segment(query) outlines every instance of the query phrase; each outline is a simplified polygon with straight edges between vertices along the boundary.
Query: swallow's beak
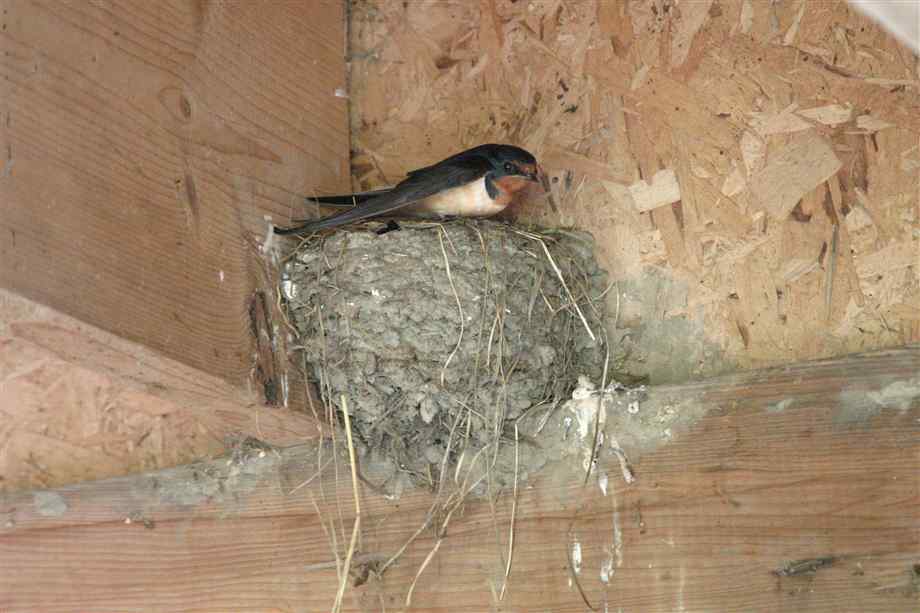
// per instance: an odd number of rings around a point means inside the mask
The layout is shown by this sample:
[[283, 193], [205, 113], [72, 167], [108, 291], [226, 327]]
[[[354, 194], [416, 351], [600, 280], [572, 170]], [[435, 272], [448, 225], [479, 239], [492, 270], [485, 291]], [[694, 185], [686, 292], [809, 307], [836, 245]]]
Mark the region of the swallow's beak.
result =
[[529, 178], [533, 181], [540, 183], [545, 189], [548, 182], [546, 174], [541, 166], [538, 164], [534, 166], [534, 171], [530, 174]]
[[542, 169], [538, 164], [520, 164], [517, 168], [517, 175], [533, 182], [541, 183]]

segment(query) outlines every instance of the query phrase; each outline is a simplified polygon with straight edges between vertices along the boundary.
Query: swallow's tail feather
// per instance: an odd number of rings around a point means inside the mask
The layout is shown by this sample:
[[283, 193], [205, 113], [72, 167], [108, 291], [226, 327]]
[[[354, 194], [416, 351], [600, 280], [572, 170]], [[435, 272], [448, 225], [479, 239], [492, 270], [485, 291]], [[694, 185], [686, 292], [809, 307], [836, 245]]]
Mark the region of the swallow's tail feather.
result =
[[384, 197], [376, 200], [371, 203], [356, 207], [351, 207], [331, 216], [316, 220], [294, 220], [297, 225], [287, 228], [281, 228], [275, 227], [274, 232], [281, 235], [296, 234], [306, 234], [336, 227], [350, 223], [361, 221], [385, 213], [389, 210], [397, 208], [402, 205], [388, 206], [388, 199]]
[[349, 210], [354, 210], [360, 205], [374, 198], [391, 193], [392, 187], [376, 190], [351, 194], [310, 197], [305, 197], [305, 201], [310, 204], [318, 204], [328, 207], [341, 208], [346, 210], [333, 216], [315, 220], [294, 220], [295, 226], [287, 228], [274, 227], [274, 233], [281, 235], [306, 233], [335, 226], [330, 224], [326, 221], [334, 218], [338, 220], [343, 215], [361, 220], [362, 216], [354, 213], [349, 214]]
[[316, 220], [295, 220], [296, 225], [288, 228], [274, 228], [275, 233], [283, 235], [292, 234], [306, 234], [365, 220], [395, 211], [430, 194], [431, 186], [426, 184], [421, 192], [412, 185], [402, 187], [392, 191], [388, 190], [375, 197], [369, 198], [358, 206], [349, 208], [328, 217]]
[[320, 204], [325, 206], [334, 207], [349, 208], [360, 204], [370, 199], [390, 192], [392, 188], [382, 189], [351, 194], [312, 197], [308, 196], [304, 198], [307, 203]]

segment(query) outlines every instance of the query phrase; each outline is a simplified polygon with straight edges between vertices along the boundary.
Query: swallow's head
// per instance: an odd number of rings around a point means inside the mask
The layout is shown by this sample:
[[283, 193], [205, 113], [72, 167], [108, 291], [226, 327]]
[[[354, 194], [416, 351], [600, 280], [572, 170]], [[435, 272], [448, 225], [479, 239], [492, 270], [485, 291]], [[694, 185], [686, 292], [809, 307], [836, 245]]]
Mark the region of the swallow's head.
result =
[[494, 145], [490, 147], [489, 156], [493, 166], [493, 174], [496, 179], [507, 177], [522, 178], [528, 181], [541, 182], [542, 171], [531, 153], [521, 148], [509, 145]]

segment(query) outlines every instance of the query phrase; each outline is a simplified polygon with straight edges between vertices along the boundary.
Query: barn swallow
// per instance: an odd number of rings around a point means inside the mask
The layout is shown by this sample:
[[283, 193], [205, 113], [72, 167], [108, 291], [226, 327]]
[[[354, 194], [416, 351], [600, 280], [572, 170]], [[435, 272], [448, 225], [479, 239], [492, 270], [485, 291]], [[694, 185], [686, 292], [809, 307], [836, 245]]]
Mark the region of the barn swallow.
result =
[[396, 212], [423, 217], [487, 217], [499, 213], [511, 204], [514, 195], [533, 183], [540, 183], [545, 189], [547, 185], [545, 175], [532, 154], [518, 147], [500, 144], [485, 144], [459, 153], [433, 165], [410, 171], [407, 178], [393, 187], [368, 192], [346, 195], [305, 198], [309, 202], [332, 206], [352, 206], [348, 210], [314, 221], [298, 220], [296, 226], [274, 229], [276, 234], [304, 234], [332, 228]]

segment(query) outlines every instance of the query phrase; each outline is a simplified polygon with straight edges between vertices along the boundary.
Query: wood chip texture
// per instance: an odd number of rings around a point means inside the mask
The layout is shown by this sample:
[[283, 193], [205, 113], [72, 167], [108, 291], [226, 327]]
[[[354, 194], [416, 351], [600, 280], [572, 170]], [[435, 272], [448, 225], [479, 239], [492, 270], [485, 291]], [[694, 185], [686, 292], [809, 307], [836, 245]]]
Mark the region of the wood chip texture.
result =
[[[920, 341], [920, 80], [916, 55], [844, 1], [767, 3], [748, 0], [716, 0], [711, 2], [556, 0], [404, 3], [368, 0], [352, 3], [350, 48], [354, 187], [369, 188], [399, 180], [407, 171], [484, 141], [512, 142], [530, 148], [549, 170], [558, 214], [537, 196], [516, 211], [524, 221], [586, 228], [597, 236], [600, 258], [617, 283], [608, 294], [612, 338], [619, 342], [618, 367], [662, 381]], [[646, 195], [663, 171], [675, 181], [638, 204], [634, 194]]]

